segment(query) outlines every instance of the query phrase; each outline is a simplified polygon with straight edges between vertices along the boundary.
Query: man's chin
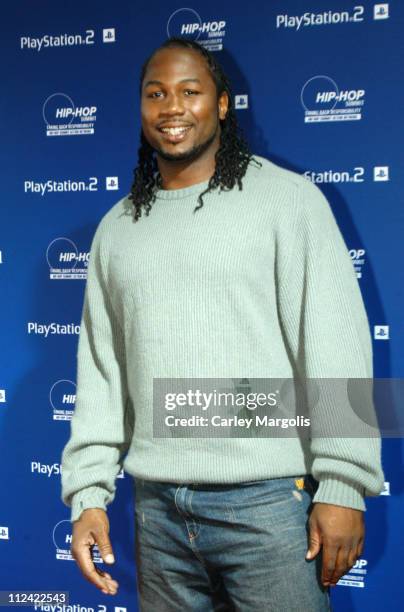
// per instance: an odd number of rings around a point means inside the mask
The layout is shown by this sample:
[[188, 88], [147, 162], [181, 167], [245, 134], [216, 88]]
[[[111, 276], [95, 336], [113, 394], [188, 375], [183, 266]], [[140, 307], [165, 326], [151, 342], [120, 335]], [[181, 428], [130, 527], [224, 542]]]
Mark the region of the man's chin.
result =
[[167, 161], [186, 161], [194, 159], [198, 155], [199, 151], [199, 147], [193, 147], [184, 151], [176, 151], [170, 152], [166, 150], [162, 149], [155, 149], [158, 156]]

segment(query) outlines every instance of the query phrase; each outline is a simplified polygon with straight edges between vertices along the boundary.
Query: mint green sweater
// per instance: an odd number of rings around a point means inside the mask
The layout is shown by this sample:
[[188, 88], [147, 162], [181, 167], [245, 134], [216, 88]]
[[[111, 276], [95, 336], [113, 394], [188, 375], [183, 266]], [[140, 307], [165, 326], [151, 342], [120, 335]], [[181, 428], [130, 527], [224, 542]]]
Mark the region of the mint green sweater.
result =
[[[303, 177], [256, 155], [262, 166], [250, 162], [241, 189], [204, 194], [204, 206], [193, 215], [199, 193], [207, 187], [208, 181], [180, 189], [160, 190], [150, 212], [135, 223], [131, 215], [132, 202], [126, 197], [117, 202], [101, 219], [92, 241], [78, 346], [76, 406], [69, 439], [62, 453], [62, 500], [71, 510], [71, 521], [77, 520], [84, 509], [94, 507], [105, 508], [115, 497], [116, 478], [121, 469], [138, 478], [169, 482], [234, 483], [310, 473], [320, 482], [313, 500], [365, 510], [364, 496], [377, 496], [383, 489], [380, 434], [357, 437], [241, 437], [161, 438], [153, 436], [153, 378], [293, 378], [296, 371], [304, 378], [373, 378], [372, 345], [366, 312], [350, 256], [331, 209], [320, 189]], [[311, 417], [327, 422], [342, 409], [329, 393]], [[360, 407], [362, 416], [375, 417], [372, 400]]]

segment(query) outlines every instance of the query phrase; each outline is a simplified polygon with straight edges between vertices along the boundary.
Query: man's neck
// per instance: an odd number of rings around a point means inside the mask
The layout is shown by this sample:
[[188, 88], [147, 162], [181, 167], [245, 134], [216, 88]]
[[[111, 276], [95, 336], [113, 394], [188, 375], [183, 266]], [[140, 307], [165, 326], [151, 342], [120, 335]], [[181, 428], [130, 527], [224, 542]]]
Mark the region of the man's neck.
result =
[[159, 171], [162, 181], [162, 188], [166, 190], [182, 189], [207, 180], [214, 174], [215, 168], [215, 158], [213, 154], [206, 158], [199, 158], [191, 162], [180, 162], [170, 161], [162, 159], [158, 156], [157, 159]]

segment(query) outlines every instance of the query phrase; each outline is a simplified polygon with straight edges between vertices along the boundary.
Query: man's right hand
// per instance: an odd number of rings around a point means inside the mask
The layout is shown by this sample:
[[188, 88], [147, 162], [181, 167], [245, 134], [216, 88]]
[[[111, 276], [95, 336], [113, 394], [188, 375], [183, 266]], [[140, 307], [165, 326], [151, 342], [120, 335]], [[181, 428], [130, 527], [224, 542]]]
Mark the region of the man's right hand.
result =
[[114, 563], [113, 551], [109, 537], [109, 522], [107, 514], [102, 508], [90, 508], [83, 511], [78, 520], [73, 522], [73, 530], [71, 552], [85, 578], [106, 594], [116, 595], [119, 584], [112, 578], [109, 573], [103, 571], [96, 567], [92, 559], [91, 552], [91, 547], [97, 543], [102, 558], [105, 563]]

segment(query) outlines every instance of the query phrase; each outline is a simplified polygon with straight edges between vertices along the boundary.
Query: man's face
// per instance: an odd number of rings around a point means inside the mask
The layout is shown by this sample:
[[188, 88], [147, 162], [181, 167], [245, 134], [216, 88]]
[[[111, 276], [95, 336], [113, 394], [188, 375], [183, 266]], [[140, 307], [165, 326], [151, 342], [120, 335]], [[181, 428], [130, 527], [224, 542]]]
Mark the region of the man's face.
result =
[[215, 152], [218, 146], [220, 135], [219, 119], [224, 119], [228, 108], [228, 98], [225, 92], [217, 99], [216, 88], [204, 58], [197, 51], [178, 48], [167, 48], [157, 52], [150, 62], [142, 84], [141, 105], [141, 115], [142, 127], [145, 138], [161, 157], [169, 161], [178, 161], [195, 159], [210, 148]]

